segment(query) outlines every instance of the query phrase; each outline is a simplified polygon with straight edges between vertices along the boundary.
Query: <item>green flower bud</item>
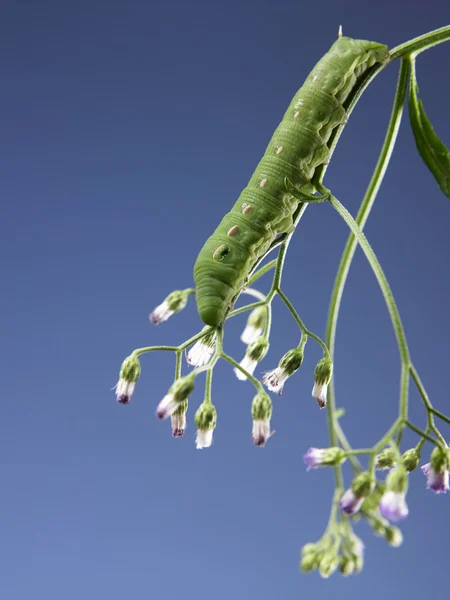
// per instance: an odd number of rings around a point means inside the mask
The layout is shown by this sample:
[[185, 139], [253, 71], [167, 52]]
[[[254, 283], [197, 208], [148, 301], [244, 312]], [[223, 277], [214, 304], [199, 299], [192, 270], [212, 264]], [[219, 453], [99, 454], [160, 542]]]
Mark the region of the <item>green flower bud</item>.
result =
[[216, 408], [209, 402], [203, 402], [197, 410], [195, 416], [195, 423], [197, 427], [196, 447], [199, 449], [210, 447], [213, 440], [213, 432], [216, 426], [217, 418]]
[[381, 482], [377, 482], [372, 492], [364, 501], [362, 505], [362, 510], [366, 513], [372, 513], [377, 510], [380, 501], [385, 491], [385, 484]]
[[408, 472], [412, 472], [418, 467], [420, 459], [420, 454], [415, 448], [411, 448], [403, 453], [401, 457], [402, 463]]
[[407, 490], [408, 484], [407, 472], [403, 464], [399, 464], [395, 469], [391, 470], [386, 479], [386, 490], [394, 492], [400, 494], [405, 494]]
[[385, 537], [386, 535], [386, 531], [388, 523], [388, 522], [383, 519], [377, 518], [379, 517], [375, 517], [368, 520], [373, 530], [374, 534], [380, 537]]
[[342, 463], [346, 460], [346, 454], [344, 450], [338, 447], [331, 447], [326, 449], [316, 448], [309, 448], [308, 452], [303, 457], [304, 462], [307, 466], [307, 470], [314, 469], [324, 466], [336, 466]]
[[269, 348], [269, 341], [265, 338], [260, 338], [250, 344], [247, 348], [246, 354], [250, 359], [254, 361], [259, 362], [265, 357]]
[[322, 578], [327, 578], [331, 576], [335, 572], [339, 565], [339, 558], [337, 553], [333, 550], [330, 550], [324, 554], [320, 561], [319, 566], [319, 572]]
[[303, 546], [301, 551], [302, 557], [313, 554], [316, 555], [318, 550], [317, 549], [317, 545], [314, 543], [308, 543]]
[[431, 453], [430, 462], [432, 470], [437, 473], [441, 473], [448, 468], [448, 457], [447, 453], [444, 453], [440, 448], [436, 446]]
[[401, 530], [397, 527], [391, 526], [386, 528], [385, 533], [385, 538], [389, 545], [393, 547], [398, 547], [402, 544], [403, 540], [403, 536]]
[[195, 373], [191, 373], [191, 374], [178, 379], [173, 383], [168, 392], [160, 402], [156, 410], [157, 417], [161, 419], [165, 419], [172, 415], [179, 407], [180, 403], [184, 402], [193, 391], [195, 382]]
[[311, 572], [319, 567], [320, 557], [321, 556], [319, 552], [315, 551], [316, 552], [311, 552], [306, 554], [302, 556], [300, 563], [300, 568], [302, 572], [306, 573]]
[[121, 404], [128, 404], [130, 401], [134, 391], [135, 385], [141, 373], [141, 366], [138, 357], [132, 354], [123, 361], [120, 372], [120, 377], [116, 387], [116, 399]]
[[186, 414], [188, 407], [188, 400], [183, 400], [185, 401], [180, 402], [177, 409], [173, 413], [171, 416], [172, 434], [173, 437], [183, 437], [186, 427]]
[[353, 574], [355, 569], [355, 563], [353, 559], [351, 557], [347, 556], [341, 556], [339, 562], [339, 567], [340, 573], [344, 576], [349, 576]]
[[168, 295], [163, 302], [154, 309], [149, 318], [150, 322], [156, 325], [166, 320], [175, 313], [177, 313], [184, 309], [187, 303], [189, 295], [193, 292], [190, 288], [183, 290], [177, 290]]
[[304, 355], [303, 348], [297, 347], [286, 352], [279, 362], [279, 368], [283, 370], [289, 376], [293, 375], [300, 367], [303, 361]]
[[257, 340], [262, 334], [267, 323], [267, 307], [261, 306], [252, 310], [248, 318], [246, 326], [241, 336], [241, 341], [248, 345]]
[[317, 363], [314, 374], [314, 384], [312, 392], [312, 396], [317, 400], [320, 408], [325, 408], [327, 400], [327, 388], [332, 376], [333, 368], [333, 364], [329, 358], [324, 357]]
[[[252, 376], [258, 363], [263, 359], [267, 352], [270, 344], [266, 338], [261, 337], [247, 346], [246, 354], [239, 364]], [[237, 368], [234, 369], [237, 378], [241, 380], [247, 379], [246, 375]]]
[[362, 472], [355, 477], [350, 488], [357, 498], [367, 498], [372, 492], [376, 483], [369, 472]]
[[384, 470], [392, 468], [395, 464], [397, 460], [397, 454], [393, 448], [386, 448], [376, 456], [376, 461], [375, 468], [378, 470]]
[[253, 419], [252, 437], [253, 441], [256, 446], [263, 447], [272, 434], [270, 426], [270, 422], [272, 413], [272, 402], [269, 396], [264, 392], [260, 392], [253, 398], [251, 410]]

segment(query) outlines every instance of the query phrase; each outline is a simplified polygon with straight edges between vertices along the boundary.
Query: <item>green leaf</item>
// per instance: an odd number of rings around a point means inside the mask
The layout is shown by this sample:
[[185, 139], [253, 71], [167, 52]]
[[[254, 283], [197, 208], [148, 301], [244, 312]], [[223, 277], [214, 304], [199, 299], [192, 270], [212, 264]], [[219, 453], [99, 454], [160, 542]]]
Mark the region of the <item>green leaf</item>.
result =
[[424, 110], [422, 101], [418, 99], [418, 88], [413, 68], [411, 79], [409, 97], [409, 106], [410, 120], [414, 135], [417, 148], [423, 160], [435, 178], [443, 193], [450, 198], [450, 154], [449, 150], [436, 134], [433, 127]]

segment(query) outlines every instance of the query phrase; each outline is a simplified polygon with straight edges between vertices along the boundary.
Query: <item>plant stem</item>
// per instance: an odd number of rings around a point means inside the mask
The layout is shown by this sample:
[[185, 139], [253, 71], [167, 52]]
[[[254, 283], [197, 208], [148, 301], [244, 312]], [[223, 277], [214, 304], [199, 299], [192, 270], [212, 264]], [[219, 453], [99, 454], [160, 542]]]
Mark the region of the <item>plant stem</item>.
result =
[[391, 61], [408, 55], [413, 53], [417, 54], [429, 49], [434, 46], [450, 40], [450, 26], [443, 27], [408, 41], [392, 49], [390, 52]]

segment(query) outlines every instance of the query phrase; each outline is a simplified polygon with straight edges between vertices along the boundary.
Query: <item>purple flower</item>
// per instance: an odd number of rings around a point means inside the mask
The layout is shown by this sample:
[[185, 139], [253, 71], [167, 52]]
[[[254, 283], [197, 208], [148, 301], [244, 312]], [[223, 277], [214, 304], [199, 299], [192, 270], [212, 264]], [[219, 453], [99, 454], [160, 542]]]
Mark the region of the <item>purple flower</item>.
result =
[[325, 449], [311, 447], [303, 457], [303, 461], [307, 467], [307, 471], [312, 469], [316, 469], [322, 466], [325, 452]]
[[351, 488], [345, 492], [340, 500], [339, 505], [340, 509], [345, 513], [350, 515], [354, 514], [359, 511], [363, 503], [365, 498], [356, 496]]
[[431, 489], [433, 491], [437, 494], [446, 493], [450, 489], [449, 480], [449, 472], [447, 469], [443, 469], [442, 472], [437, 472], [431, 467], [431, 463], [427, 463], [421, 467], [422, 471], [427, 478], [427, 489]]
[[380, 502], [379, 509], [383, 517], [392, 521], [397, 521], [405, 519], [409, 513], [407, 504], [405, 498], [405, 493], [388, 490], [383, 495]]

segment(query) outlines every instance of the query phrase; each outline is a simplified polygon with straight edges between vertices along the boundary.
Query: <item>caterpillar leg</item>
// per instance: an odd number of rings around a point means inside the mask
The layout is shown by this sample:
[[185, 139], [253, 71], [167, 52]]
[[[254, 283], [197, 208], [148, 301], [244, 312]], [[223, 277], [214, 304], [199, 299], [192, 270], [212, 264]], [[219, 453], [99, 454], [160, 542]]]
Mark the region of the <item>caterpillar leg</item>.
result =
[[329, 199], [331, 192], [322, 186], [321, 189], [322, 194], [318, 196], [302, 191], [298, 188], [286, 177], [284, 180], [284, 183], [287, 191], [293, 196], [302, 202], [307, 203], [320, 203], [325, 201]]

